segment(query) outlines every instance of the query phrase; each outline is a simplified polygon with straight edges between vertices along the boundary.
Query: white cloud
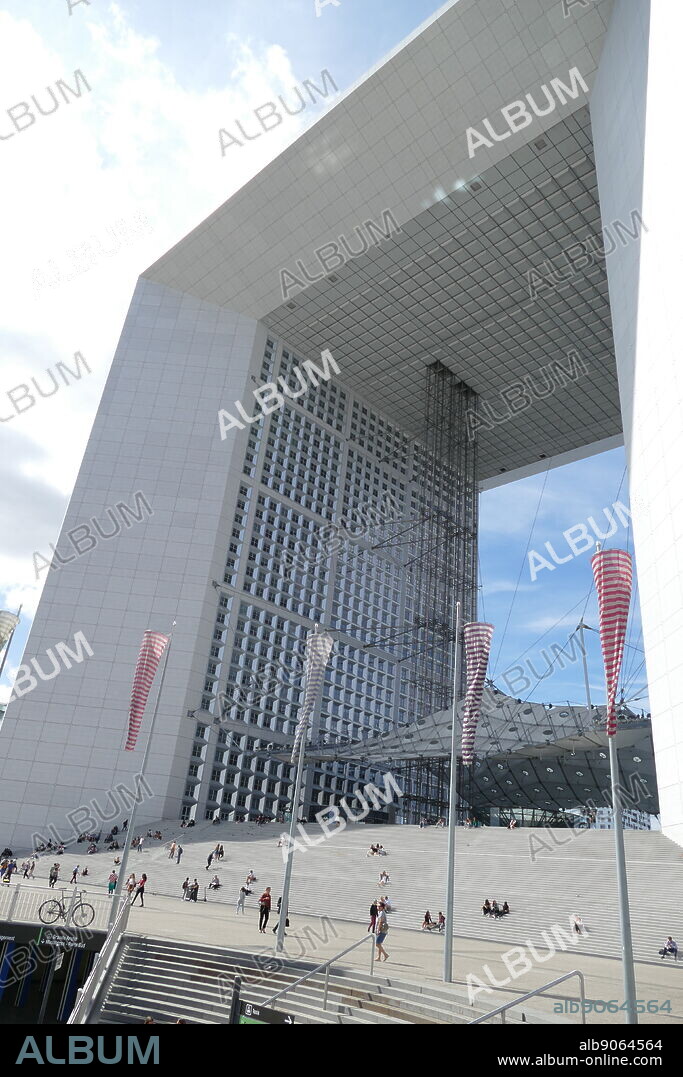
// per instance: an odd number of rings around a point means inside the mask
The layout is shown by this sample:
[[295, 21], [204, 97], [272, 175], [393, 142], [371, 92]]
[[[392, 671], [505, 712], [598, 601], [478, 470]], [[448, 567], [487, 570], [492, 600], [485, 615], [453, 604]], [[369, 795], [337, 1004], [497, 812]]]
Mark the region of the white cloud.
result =
[[[67, 497], [71, 492], [137, 276], [272, 159], [331, 104], [331, 97], [287, 120], [261, 138], [221, 157], [218, 128], [234, 128], [234, 119], [254, 125], [253, 110], [280, 93], [292, 99], [292, 88], [300, 81], [280, 45], [245, 45], [226, 33], [226, 85], [200, 92], [182, 84], [160, 55], [159, 41], [132, 28], [118, 4], [87, 8], [87, 21], [67, 35], [45, 35], [27, 19], [0, 12], [0, 99], [9, 107], [34, 95], [47, 107], [50, 88], [60, 79], [74, 87], [74, 69], [80, 69], [92, 90], [81, 87], [81, 98], [68, 97], [51, 116], [36, 115], [35, 123], [2, 143], [4, 196], [0, 211], [3, 245], [0, 280], [4, 303], [0, 347], [3, 360], [0, 387], [0, 416], [13, 416], [0, 426], [3, 459], [11, 463], [10, 481], [0, 483], [0, 507], [10, 524], [0, 534], [0, 583], [7, 607], [24, 601], [26, 613], [33, 613], [45, 576], [36, 584], [31, 554], [57, 539]], [[47, 371], [60, 361], [73, 365], [74, 352], [81, 351], [93, 372], [53, 394], [17, 416], [7, 404], [7, 392], [35, 378], [48, 385]], [[10, 118], [0, 114], [0, 134], [14, 131]], [[25, 494], [20, 506], [15, 498], [18, 484]], [[75, 46], [87, 31], [88, 47]]]
[[533, 584], [529, 583], [517, 583], [513, 580], [498, 580], [491, 583], [484, 583], [482, 586], [482, 592], [485, 599], [490, 596], [501, 593], [514, 593], [516, 589], [519, 592], [535, 591]]
[[517, 625], [517, 631], [540, 632], [544, 632], [554, 627], [561, 629], [572, 625], [575, 629], [578, 624], [580, 619], [579, 611], [565, 615], [558, 619], [556, 614], [552, 614], [536, 618]]

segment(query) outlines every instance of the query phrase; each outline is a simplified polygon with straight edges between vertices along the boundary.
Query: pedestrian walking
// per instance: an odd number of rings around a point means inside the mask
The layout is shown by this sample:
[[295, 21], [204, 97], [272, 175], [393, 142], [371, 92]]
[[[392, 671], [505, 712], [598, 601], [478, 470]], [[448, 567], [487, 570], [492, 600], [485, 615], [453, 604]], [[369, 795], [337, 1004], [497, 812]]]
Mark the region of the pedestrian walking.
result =
[[182, 885], [182, 889], [183, 893], [182, 900], [187, 900], [189, 896], [188, 894], [189, 882], [189, 877], [186, 877]]
[[136, 885], [136, 877], [134, 873], [131, 873], [128, 878], [126, 882], [126, 887], [128, 895], [131, 897], [135, 889]]
[[206, 866], [205, 870], [207, 870], [208, 871], [210, 867], [214, 857], [214, 852], [211, 852], [208, 857]]
[[173, 859], [174, 856], [176, 851], [176, 843], [177, 842], [173, 841], [170, 846], [169, 859]]
[[[273, 933], [277, 933], [281, 916], [282, 897], [279, 897], [277, 903], [278, 921], [272, 929]], [[285, 923], [285, 927], [289, 927], [290, 925], [289, 917], [287, 916]]]
[[118, 874], [114, 871], [112, 871], [108, 879], [108, 896], [112, 898], [117, 884], [118, 878]]
[[53, 889], [58, 878], [60, 868], [60, 864], [54, 863], [52, 868], [50, 869], [49, 878], [49, 887]]
[[79, 865], [76, 865], [73, 869], [70, 884], [76, 884], [77, 878], [79, 871]]
[[266, 929], [270, 913], [271, 905], [271, 888], [267, 886], [264, 892], [259, 899], [259, 931], [262, 933], [266, 933]]
[[143, 873], [140, 878], [131, 905], [135, 904], [139, 895], [140, 899], [141, 907], [144, 907], [144, 893], [147, 880], [147, 876]]
[[367, 931], [374, 933], [378, 914], [378, 907], [376, 901], [372, 901], [369, 911], [370, 921]]
[[199, 886], [197, 879], [195, 878], [190, 888], [190, 900], [196, 903], [198, 898]]
[[29, 865], [29, 871], [28, 878], [33, 880], [35, 870], [36, 862], [35, 858], [32, 858]]
[[183, 853], [183, 847], [179, 844], [178, 844], [176, 852], [176, 863], [179, 865], [181, 857]]
[[377, 950], [377, 957], [378, 963], [384, 957], [385, 963], [388, 959], [388, 955], [384, 949], [383, 944], [389, 929], [388, 923], [384, 909], [379, 910], [376, 928], [377, 932], [375, 938], [375, 942]]
[[141, 835], [138, 840], [137, 845], [137, 849], [138, 853], [142, 852], [143, 850], [143, 838]]
[[244, 884], [240, 889], [236, 909], [236, 913], [239, 914], [240, 912], [245, 913], [245, 906], [246, 896], [250, 895], [252, 891], [250, 891]]

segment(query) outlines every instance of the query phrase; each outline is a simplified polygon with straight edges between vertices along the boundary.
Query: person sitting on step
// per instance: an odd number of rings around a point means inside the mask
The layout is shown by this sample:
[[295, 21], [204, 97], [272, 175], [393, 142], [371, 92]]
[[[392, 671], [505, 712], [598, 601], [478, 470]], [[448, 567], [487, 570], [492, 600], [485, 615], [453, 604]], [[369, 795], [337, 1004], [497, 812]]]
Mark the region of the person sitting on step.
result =
[[673, 956], [675, 961], [677, 961], [678, 948], [676, 943], [670, 935], [664, 944], [664, 947], [659, 952], [662, 959], [669, 955]]

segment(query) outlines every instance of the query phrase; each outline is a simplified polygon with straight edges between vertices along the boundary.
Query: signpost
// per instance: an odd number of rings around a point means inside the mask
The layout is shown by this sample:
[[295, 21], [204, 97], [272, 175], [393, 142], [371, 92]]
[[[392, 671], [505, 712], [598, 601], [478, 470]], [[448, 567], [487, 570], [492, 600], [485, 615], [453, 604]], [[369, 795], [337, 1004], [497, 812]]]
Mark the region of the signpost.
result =
[[238, 1024], [293, 1024], [295, 1019], [293, 1015], [287, 1014], [283, 1012], [258, 1006], [248, 1002], [240, 1001]]

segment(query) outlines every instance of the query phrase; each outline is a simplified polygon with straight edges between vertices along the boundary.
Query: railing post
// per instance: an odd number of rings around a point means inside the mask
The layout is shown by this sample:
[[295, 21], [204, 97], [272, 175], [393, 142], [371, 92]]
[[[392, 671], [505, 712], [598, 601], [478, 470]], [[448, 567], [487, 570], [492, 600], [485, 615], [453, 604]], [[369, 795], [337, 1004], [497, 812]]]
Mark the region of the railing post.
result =
[[[130, 913], [130, 903], [121, 895], [122, 899], [119, 904], [117, 914], [89, 975], [82, 987], [78, 990], [74, 1007], [68, 1019], [67, 1024], [87, 1023], [113, 961], [117, 956]], [[117, 903], [119, 898], [115, 895], [112, 900]]]
[[[323, 962], [277, 993], [261, 1003], [264, 1006], [269, 1006], [274, 1002], [282, 997], [291, 990], [338, 961], [348, 953], [369, 941], [367, 932], [361, 939], [332, 957], [329, 961]], [[370, 960], [374, 961], [374, 943], [375, 937], [373, 933], [371, 937], [372, 951], [373, 955]]]
[[119, 937], [121, 937], [127, 927], [130, 916], [130, 903], [124, 905], [121, 917], [119, 932]]
[[8, 912], [7, 918], [11, 923], [16, 904], [17, 904], [19, 892], [21, 888], [21, 884], [17, 883], [16, 887], [13, 891]]
[[231, 1024], [239, 1024], [240, 996], [241, 986], [242, 980], [241, 976], [235, 976], [233, 982], [233, 986], [230, 1011], [228, 1023]]
[[579, 976], [580, 986], [581, 1021], [584, 1025], [586, 1022], [585, 987], [584, 974], [577, 970], [577, 975]]
[[[585, 991], [583, 974], [578, 970], [574, 970], [523, 995], [514, 1001], [505, 1004], [467, 1023], [472, 1024], [479, 1024], [501, 1014], [501, 1023], [505, 1023], [505, 1013], [514, 1006], [518, 1005], [570, 979], [574, 976], [578, 976], [580, 980], [580, 990], [582, 1010], [582, 1023], [586, 1024], [585, 1017]], [[522, 1013], [522, 1021], [525, 1021], [525, 1015]]]
[[68, 911], [66, 913], [65, 921], [65, 925], [68, 927], [72, 920], [73, 910], [74, 906], [76, 902], [76, 897], [77, 891], [75, 885], [70, 900]]
[[328, 991], [330, 966], [328, 963], [326, 970], [325, 977], [325, 981], [323, 1003], [323, 1010], [325, 1011], [327, 1008]]

